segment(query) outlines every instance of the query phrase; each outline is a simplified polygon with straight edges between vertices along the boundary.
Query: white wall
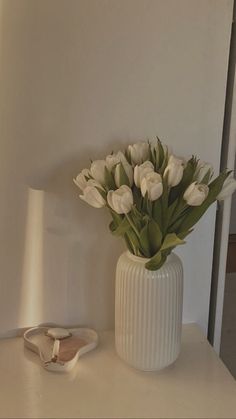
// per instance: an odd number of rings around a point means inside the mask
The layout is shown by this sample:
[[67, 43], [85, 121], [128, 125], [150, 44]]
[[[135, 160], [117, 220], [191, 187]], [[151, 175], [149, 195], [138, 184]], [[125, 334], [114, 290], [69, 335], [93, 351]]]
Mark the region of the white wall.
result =
[[[96, 159], [124, 144], [157, 134], [171, 145], [179, 155], [198, 154], [202, 159], [212, 162], [217, 172], [219, 166], [228, 54], [233, 0], [128, 0], [124, 1], [96, 0], [20, 0], [2, 0], [0, 4], [2, 9], [1, 42], [1, 120], [0, 186], [1, 190], [0, 225], [1, 242], [0, 249], [1, 282], [0, 303], [0, 331], [43, 321], [60, 321], [87, 324], [101, 329], [112, 327], [114, 306], [114, 276], [116, 259], [123, 248], [121, 243], [110, 236], [107, 226], [109, 220], [106, 213], [89, 208], [77, 198], [78, 192], [70, 181], [78, 171], [87, 166], [90, 158]], [[179, 250], [184, 263], [185, 276], [184, 321], [197, 321], [205, 331], [207, 326], [215, 213], [213, 207], [201, 222], [185, 247]], [[31, 191], [29, 187], [42, 189], [47, 192]], [[44, 227], [39, 234], [39, 225]]]

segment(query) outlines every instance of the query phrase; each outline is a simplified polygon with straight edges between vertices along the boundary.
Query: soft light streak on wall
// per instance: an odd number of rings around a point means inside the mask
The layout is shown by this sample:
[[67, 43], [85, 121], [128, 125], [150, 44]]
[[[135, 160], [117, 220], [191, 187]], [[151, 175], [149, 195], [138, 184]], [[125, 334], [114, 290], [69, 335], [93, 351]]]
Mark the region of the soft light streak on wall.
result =
[[26, 225], [25, 243], [24, 258], [22, 276], [22, 287], [19, 318], [20, 327], [35, 325], [42, 321], [42, 315], [43, 303], [42, 299], [43, 293], [43, 246], [44, 202], [45, 194], [43, 190], [38, 190], [30, 188], [28, 190], [28, 199]]

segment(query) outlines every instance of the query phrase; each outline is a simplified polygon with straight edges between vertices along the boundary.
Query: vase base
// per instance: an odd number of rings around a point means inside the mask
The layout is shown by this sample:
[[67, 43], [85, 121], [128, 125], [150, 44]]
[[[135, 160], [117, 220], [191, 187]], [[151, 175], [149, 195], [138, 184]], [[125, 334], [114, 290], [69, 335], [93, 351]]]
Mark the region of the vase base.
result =
[[170, 360], [168, 362], [158, 366], [156, 365], [152, 367], [146, 367], [138, 364], [126, 359], [120, 355], [117, 349], [116, 348], [116, 353], [117, 355], [120, 359], [122, 361], [129, 366], [135, 369], [136, 370], [146, 372], [159, 372], [170, 367], [176, 362], [179, 357], [181, 351], [179, 349], [176, 355]]

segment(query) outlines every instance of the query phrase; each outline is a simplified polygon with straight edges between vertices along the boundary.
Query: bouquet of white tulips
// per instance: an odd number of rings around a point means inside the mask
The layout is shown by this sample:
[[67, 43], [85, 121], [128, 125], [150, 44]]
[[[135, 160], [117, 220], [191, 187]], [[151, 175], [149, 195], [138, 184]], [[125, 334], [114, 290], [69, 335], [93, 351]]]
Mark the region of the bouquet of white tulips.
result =
[[82, 192], [80, 198], [95, 208], [107, 207], [112, 217], [112, 221], [109, 226], [113, 235], [123, 237], [130, 252], [139, 257], [149, 258], [144, 266], [150, 270], [156, 270], [161, 267], [172, 250], [178, 245], [185, 243], [184, 238], [192, 231], [194, 226], [213, 202], [217, 200], [223, 200], [236, 189], [236, 180], [226, 170], [213, 180], [213, 170], [210, 164], [200, 162], [194, 155], [187, 161], [170, 153], [169, 149], [158, 138], [153, 142], [141, 142], [128, 146], [124, 153], [120, 151], [107, 156], [104, 160], [92, 161], [90, 169], [85, 169], [73, 180]]

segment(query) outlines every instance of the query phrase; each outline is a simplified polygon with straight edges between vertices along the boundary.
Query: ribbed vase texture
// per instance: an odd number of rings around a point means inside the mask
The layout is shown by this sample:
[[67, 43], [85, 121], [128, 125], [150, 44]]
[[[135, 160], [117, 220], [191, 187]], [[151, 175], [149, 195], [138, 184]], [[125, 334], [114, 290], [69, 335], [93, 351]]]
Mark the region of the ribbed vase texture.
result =
[[115, 329], [116, 349], [119, 356], [130, 365], [141, 370], [160, 370], [174, 362], [179, 355], [181, 342], [182, 318], [183, 290], [183, 270], [181, 261], [178, 256], [173, 253], [169, 255], [164, 265], [158, 271], [150, 271], [145, 268], [145, 259], [137, 257], [128, 252], [124, 252], [120, 257], [117, 264], [116, 277], [115, 310]]

